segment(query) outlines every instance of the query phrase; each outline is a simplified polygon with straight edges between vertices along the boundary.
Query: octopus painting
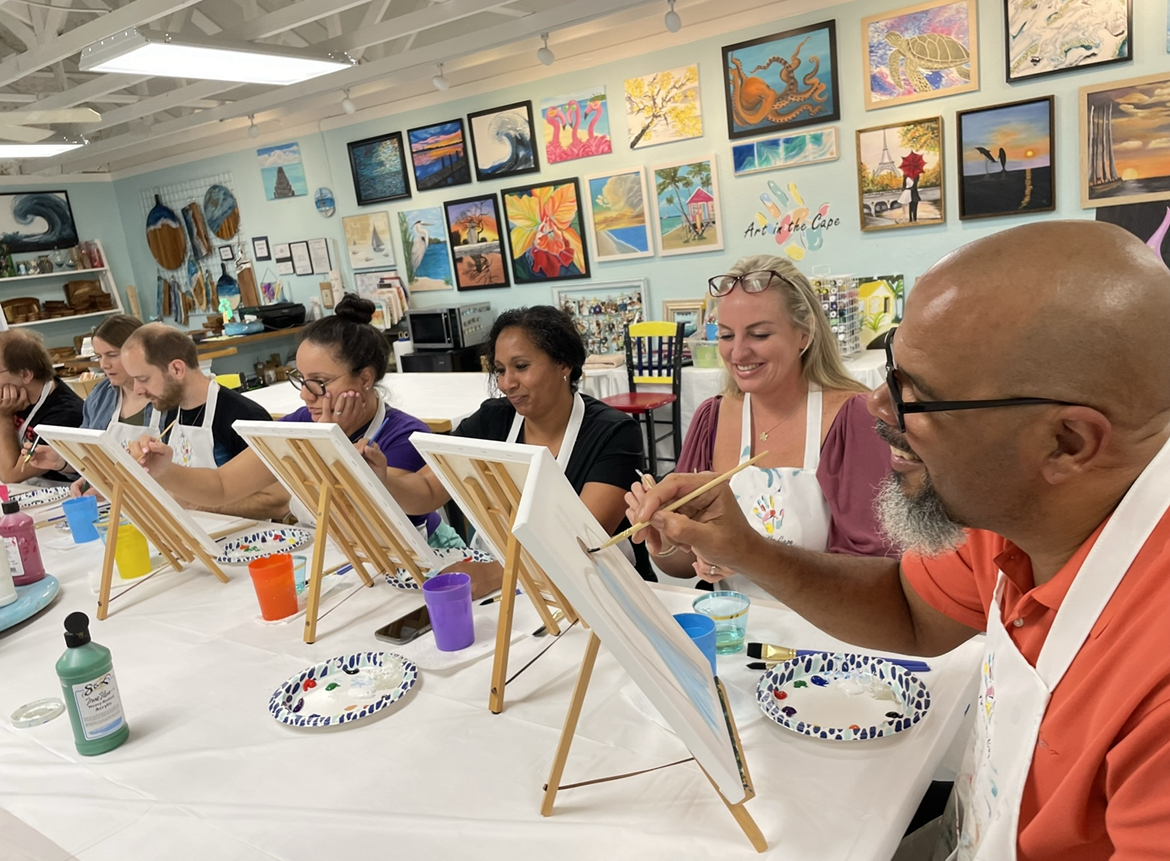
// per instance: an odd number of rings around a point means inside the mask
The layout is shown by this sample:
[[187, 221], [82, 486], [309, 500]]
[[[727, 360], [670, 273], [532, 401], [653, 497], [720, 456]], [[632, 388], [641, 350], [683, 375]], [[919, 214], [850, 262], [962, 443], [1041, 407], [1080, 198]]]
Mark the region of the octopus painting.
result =
[[832, 48], [835, 43], [832, 23], [828, 23], [723, 49], [726, 75], [729, 129], [733, 138], [813, 123], [826, 122], [840, 118], [836, 97], [835, 65]]

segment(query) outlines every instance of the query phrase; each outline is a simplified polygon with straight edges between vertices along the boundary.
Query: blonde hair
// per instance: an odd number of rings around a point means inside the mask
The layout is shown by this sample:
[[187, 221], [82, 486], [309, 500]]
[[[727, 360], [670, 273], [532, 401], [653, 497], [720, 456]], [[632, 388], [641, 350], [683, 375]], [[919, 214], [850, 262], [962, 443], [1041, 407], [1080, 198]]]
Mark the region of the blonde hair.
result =
[[[772, 255], [754, 255], [737, 260], [727, 274], [740, 275], [756, 271], [774, 271], [786, 280], [772, 279], [767, 291], [775, 291], [779, 296], [786, 315], [791, 325], [809, 339], [801, 356], [801, 373], [806, 383], [816, 383], [824, 391], [846, 391], [864, 393], [870, 390], [849, 374], [838, 352], [837, 343], [819, 297], [804, 274], [788, 259]], [[725, 370], [723, 394], [739, 398], [744, 396], [731, 374]], [[717, 313], [719, 300], [715, 300]]]

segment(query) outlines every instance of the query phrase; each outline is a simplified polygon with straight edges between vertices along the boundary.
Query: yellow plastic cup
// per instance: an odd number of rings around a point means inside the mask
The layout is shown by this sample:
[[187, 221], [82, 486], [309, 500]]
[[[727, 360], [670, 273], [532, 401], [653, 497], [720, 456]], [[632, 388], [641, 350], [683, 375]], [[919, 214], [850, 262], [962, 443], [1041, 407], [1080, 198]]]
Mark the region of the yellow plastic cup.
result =
[[133, 579], [146, 575], [151, 570], [149, 549], [145, 536], [132, 524], [126, 523], [119, 526], [117, 534], [117, 542], [115, 550], [115, 559], [120, 577], [124, 579]]

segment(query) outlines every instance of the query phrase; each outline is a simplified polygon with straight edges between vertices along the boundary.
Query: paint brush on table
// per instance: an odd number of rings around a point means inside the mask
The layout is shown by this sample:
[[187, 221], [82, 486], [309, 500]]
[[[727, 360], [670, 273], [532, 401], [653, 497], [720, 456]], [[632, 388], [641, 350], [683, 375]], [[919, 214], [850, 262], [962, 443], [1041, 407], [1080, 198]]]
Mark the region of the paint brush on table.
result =
[[[825, 650], [805, 650], [762, 643], [753, 642], [748, 644], [746, 649], [748, 657], [764, 659], [761, 661], [749, 663], [748, 668], [754, 670], [766, 670], [779, 663], [810, 655], [821, 653]], [[928, 672], [932, 669], [926, 662], [918, 660], [897, 658], [882, 656], [875, 656], [882, 660], [899, 666], [911, 672]]]
[[[768, 455], [769, 451], [763, 451], [750, 459], [740, 463], [732, 469], [710, 481], [678, 500], [667, 506], [664, 511], [672, 512], [701, 495], [728, 480], [737, 473]], [[638, 523], [612, 537], [598, 547], [588, 549], [588, 553], [595, 553], [612, 546], [646, 528], [651, 524], [647, 521]], [[647, 479], [653, 480], [650, 476], [643, 475], [643, 485]]]

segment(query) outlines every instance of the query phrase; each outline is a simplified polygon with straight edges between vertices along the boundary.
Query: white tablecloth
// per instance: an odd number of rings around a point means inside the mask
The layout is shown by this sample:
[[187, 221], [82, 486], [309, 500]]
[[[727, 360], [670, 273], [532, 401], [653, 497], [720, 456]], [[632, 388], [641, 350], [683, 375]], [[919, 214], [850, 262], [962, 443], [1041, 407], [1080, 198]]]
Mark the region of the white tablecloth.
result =
[[[63, 649], [62, 619], [74, 609], [94, 615], [96, 599], [86, 583], [86, 570], [99, 563], [98, 545], [55, 551], [46, 537], [45, 565], [62, 583], [62, 592], [47, 612], [0, 635], [0, 857], [34, 861], [120, 861], [161, 858], [171, 861], [290, 861], [370, 857], [516, 859], [747, 859], [758, 858], [694, 763], [620, 781], [561, 792], [552, 818], [538, 814], [541, 796], [587, 635], [578, 626], [508, 687], [507, 709], [497, 717], [486, 710], [491, 657], [446, 672], [425, 671], [409, 697], [372, 719], [328, 730], [297, 730], [278, 723], [267, 714], [268, 698], [281, 682], [312, 663], [348, 652], [382, 649], [372, 631], [421, 601], [380, 581], [370, 590], [352, 584], [327, 596], [316, 644], [303, 644], [301, 622], [263, 624], [245, 568], [232, 566], [226, 586], [201, 569], [160, 576], [115, 600], [108, 620], [92, 623], [93, 640], [110, 647], [132, 735], [124, 746], [92, 759], [76, 754], [67, 716], [31, 729], [13, 729], [6, 717], [24, 702], [61, 694], [53, 667]], [[770, 845], [768, 857], [789, 861], [888, 860], [956, 729], [972, 689], [981, 646], [974, 642], [930, 662], [931, 711], [919, 725], [894, 737], [867, 742], [828, 742], [797, 736], [762, 718], [740, 722], [745, 753], [758, 796], [747, 804]], [[687, 756], [678, 738], [641, 713], [630, 696], [629, 679], [603, 647], [565, 773], [565, 783], [661, 765]], [[781, 607], [758, 601], [750, 612], [749, 639], [815, 648], [840, 645]], [[741, 655], [719, 657], [719, 674], [742, 708], [758, 678]], [[550, 641], [527, 636], [540, 622], [526, 600], [517, 605], [513, 669]], [[673, 613], [686, 609], [695, 592], [662, 586], [658, 592]]]

